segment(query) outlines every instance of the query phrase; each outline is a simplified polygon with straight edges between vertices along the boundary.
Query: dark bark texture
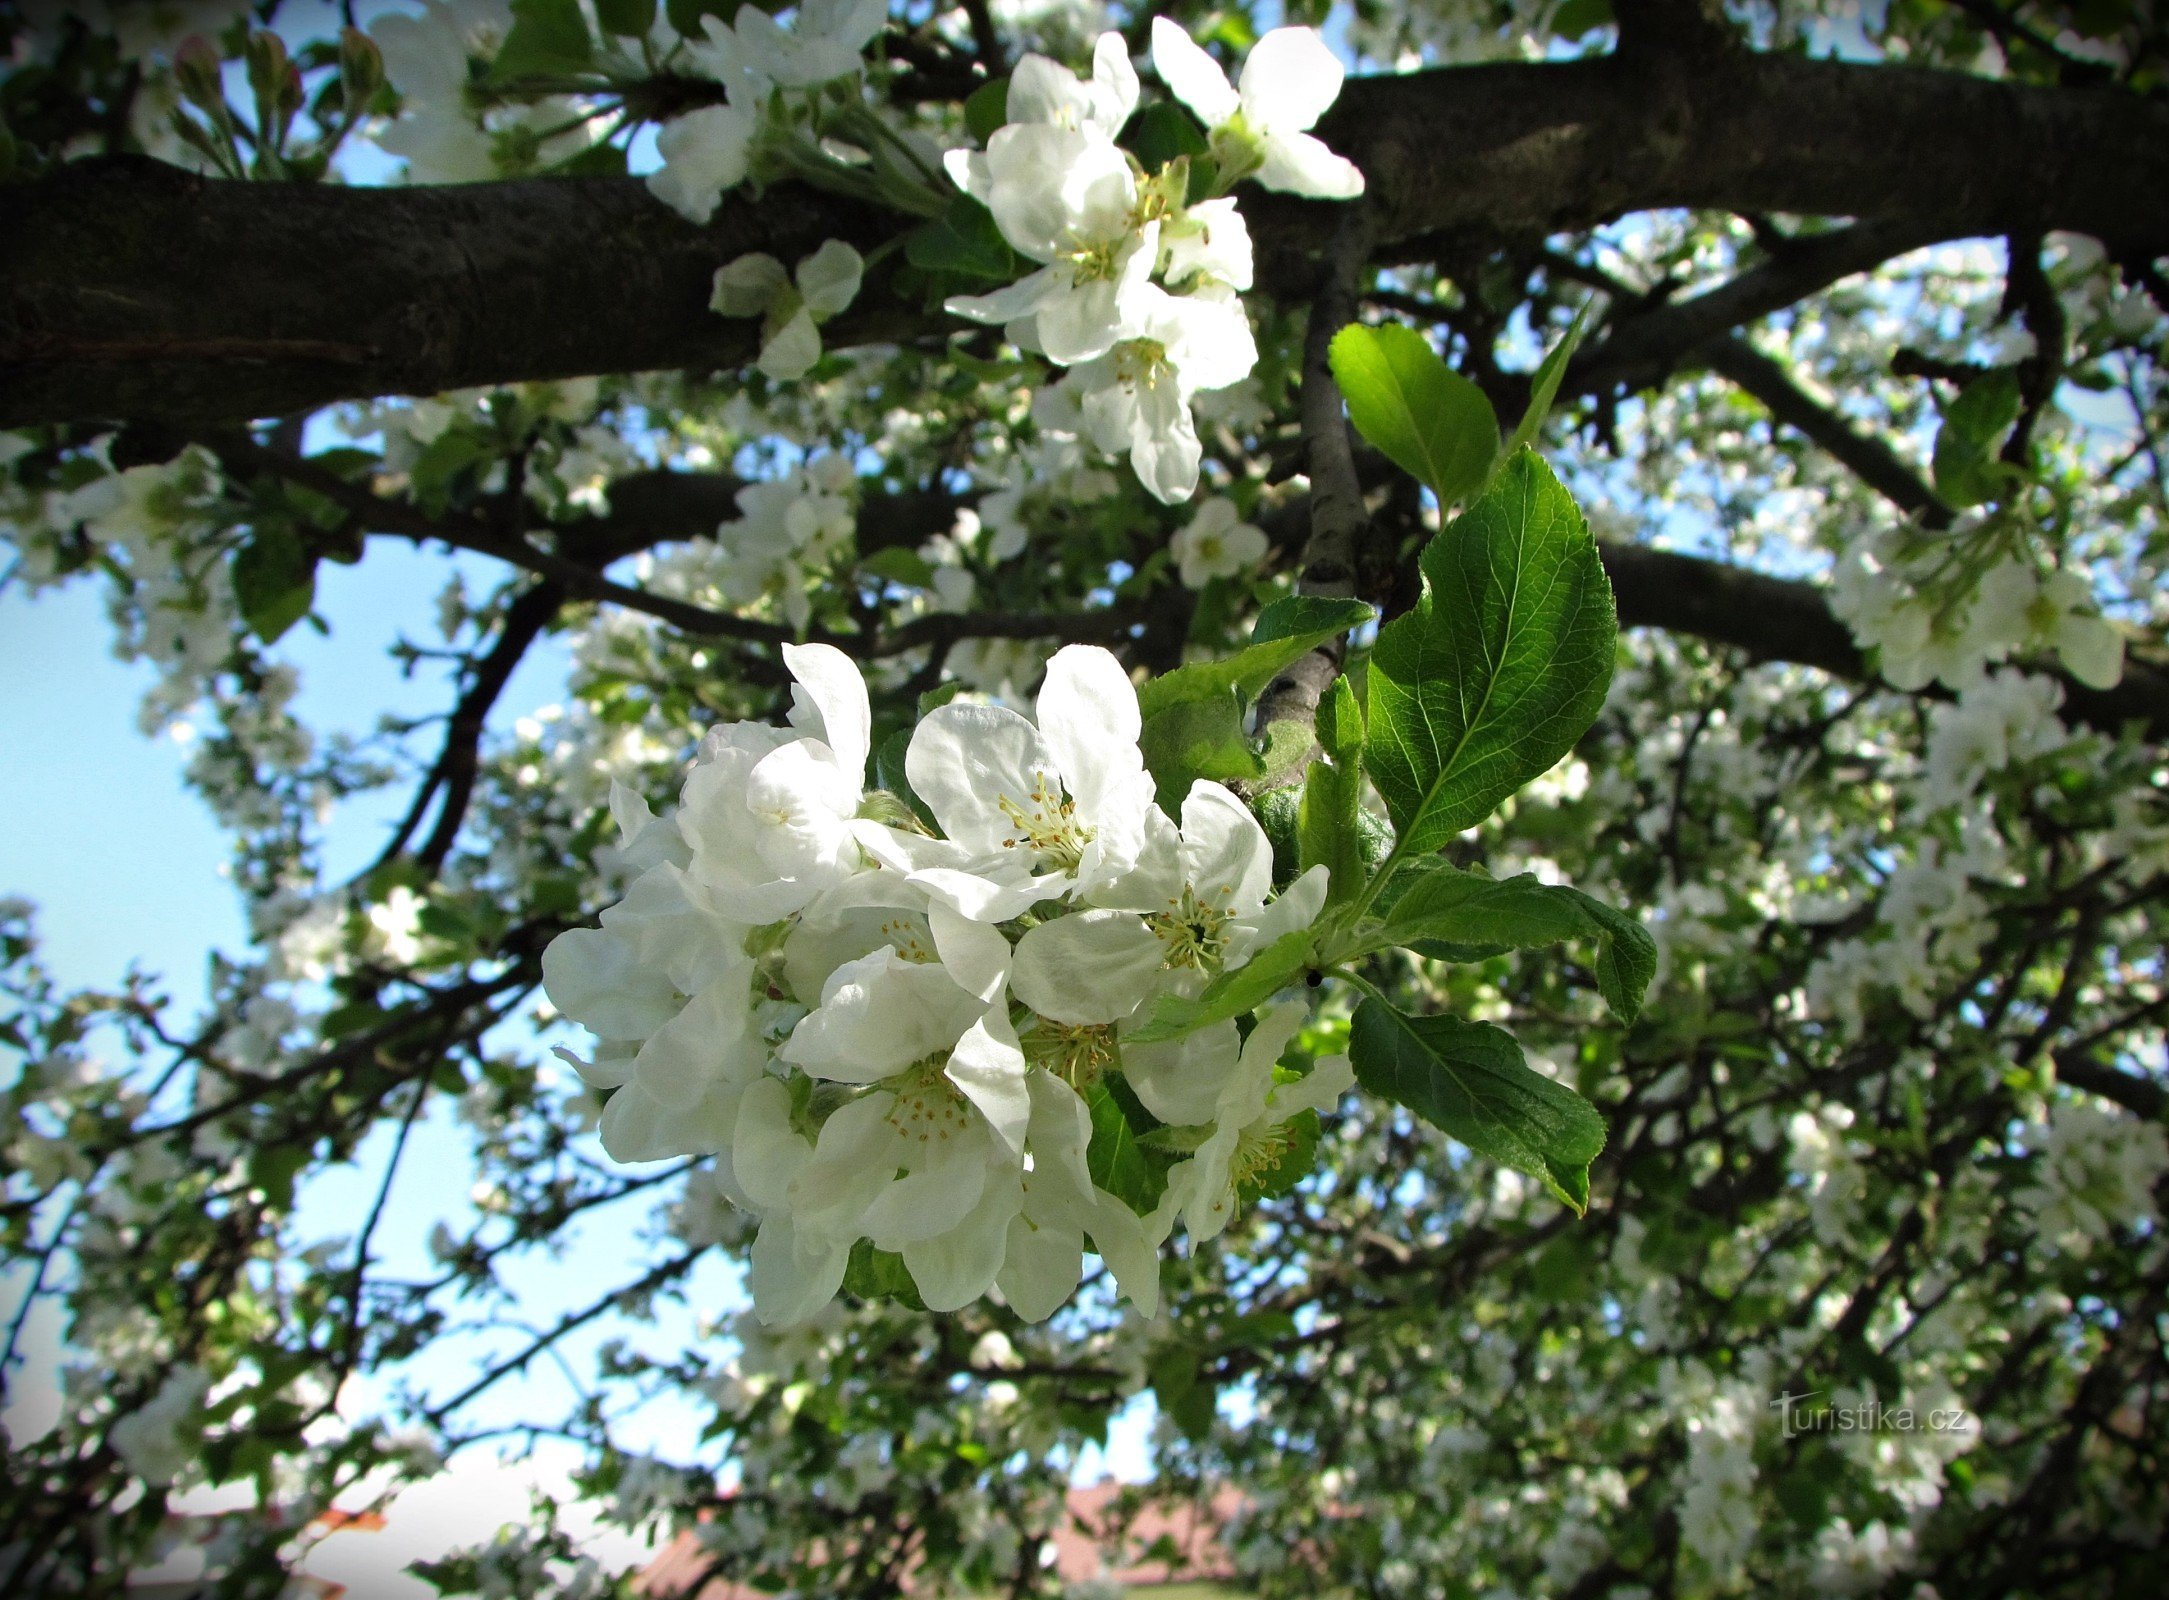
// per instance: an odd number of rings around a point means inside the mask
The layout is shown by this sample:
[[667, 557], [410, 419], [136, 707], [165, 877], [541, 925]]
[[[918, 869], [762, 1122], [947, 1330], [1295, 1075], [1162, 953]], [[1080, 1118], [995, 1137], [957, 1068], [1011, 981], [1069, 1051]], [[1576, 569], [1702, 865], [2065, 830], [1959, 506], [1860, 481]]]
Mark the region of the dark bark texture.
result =
[[[751, 325], [717, 317], [705, 304], [714, 267], [751, 249], [794, 259], [830, 236], [872, 245], [899, 225], [860, 206], [788, 186], [725, 204], [706, 228], [686, 223], [629, 179], [560, 179], [382, 190], [211, 182], [140, 160], [86, 162], [0, 193], [0, 427], [61, 419], [238, 419], [290, 413], [342, 399], [596, 373], [733, 366], [750, 356]], [[1716, 52], [1536, 65], [1488, 65], [1352, 81], [1321, 131], [1370, 174], [1380, 260], [1429, 258], [1448, 246], [1531, 240], [1654, 207], [1870, 218], [1904, 226], [1904, 242], [2065, 229], [2097, 235], [2123, 256], [2147, 260], [2169, 248], [2169, 105], [2109, 89], [2043, 89], [1926, 70]], [[1285, 301], [1314, 294], [1336, 207], [1266, 195], [1249, 198], [1263, 286]], [[940, 320], [891, 313], [855, 316], [831, 330], [837, 343], [939, 335]]]

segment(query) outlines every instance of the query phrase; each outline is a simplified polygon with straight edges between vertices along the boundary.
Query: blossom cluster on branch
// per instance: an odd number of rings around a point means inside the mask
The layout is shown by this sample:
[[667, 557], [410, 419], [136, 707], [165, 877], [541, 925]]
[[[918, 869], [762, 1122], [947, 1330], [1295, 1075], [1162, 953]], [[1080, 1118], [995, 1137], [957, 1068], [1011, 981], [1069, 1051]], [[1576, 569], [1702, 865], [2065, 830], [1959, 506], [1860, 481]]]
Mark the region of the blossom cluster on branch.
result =
[[[1051, 660], [1033, 722], [1006, 708], [953, 702], [931, 709], [907, 739], [901, 793], [867, 786], [873, 724], [864, 682], [848, 656], [819, 644], [784, 651], [798, 688], [790, 730], [743, 722], [711, 730], [667, 819], [622, 788], [612, 797], [633, 882], [597, 928], [561, 933], [544, 956], [545, 985], [556, 1008], [597, 1035], [592, 1058], [568, 1057], [608, 1100], [600, 1121], [604, 1148], [623, 1162], [715, 1155], [721, 1191], [761, 1217], [749, 1281], [764, 1319], [803, 1322], [834, 1298], [858, 1243], [898, 1256], [928, 1308], [953, 1311], [995, 1288], [1029, 1321], [1052, 1315], [1078, 1286], [1087, 1238], [1143, 1311], [1158, 1306], [1157, 1250], [1180, 1218], [1198, 1240], [1224, 1229], [1243, 1187], [1288, 1154], [1291, 1120], [1334, 1103], [1353, 1080], [1343, 1059], [1282, 1085], [1274, 1071], [1305, 1010], [1289, 1003], [1260, 1018], [1244, 1041], [1233, 1018], [1174, 1042], [1125, 1045], [1122, 1026], [1163, 994], [1188, 995], [1314, 919], [1325, 901], [1323, 867], [1271, 895], [1272, 851], [1256, 819], [1224, 786], [1199, 779], [1182, 802], [1180, 827], [1158, 809], [1137, 743], [1142, 721], [1131, 680], [1106, 650], [1072, 645]], [[1175, 1162], [1159, 1205], [1144, 1217], [1090, 1176], [1091, 1110], [1113, 1072], [1168, 1130]]]

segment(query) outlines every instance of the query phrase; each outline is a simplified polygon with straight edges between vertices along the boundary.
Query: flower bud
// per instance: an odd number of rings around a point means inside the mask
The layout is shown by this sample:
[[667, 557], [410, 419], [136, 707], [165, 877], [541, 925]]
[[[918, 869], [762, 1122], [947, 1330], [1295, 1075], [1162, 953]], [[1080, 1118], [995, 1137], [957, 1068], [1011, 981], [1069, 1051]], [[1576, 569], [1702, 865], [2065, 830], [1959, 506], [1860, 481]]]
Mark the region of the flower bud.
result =
[[226, 108], [222, 77], [222, 59], [216, 46], [201, 34], [194, 34], [184, 39], [174, 54], [174, 69], [177, 83], [184, 97], [191, 103], [215, 117], [223, 114]]
[[244, 46], [250, 87], [260, 105], [275, 105], [283, 91], [290, 64], [285, 42], [276, 34], [265, 30], [250, 33]]
[[338, 57], [345, 106], [349, 115], [358, 115], [385, 81], [381, 54], [374, 40], [357, 28], [347, 27], [341, 33]]

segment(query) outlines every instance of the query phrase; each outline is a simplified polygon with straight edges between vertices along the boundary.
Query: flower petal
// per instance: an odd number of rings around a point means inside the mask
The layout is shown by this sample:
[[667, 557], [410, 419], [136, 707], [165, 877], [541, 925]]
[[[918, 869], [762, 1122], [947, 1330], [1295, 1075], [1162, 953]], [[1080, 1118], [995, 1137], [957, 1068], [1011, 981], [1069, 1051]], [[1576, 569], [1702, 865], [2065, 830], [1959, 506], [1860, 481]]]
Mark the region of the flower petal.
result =
[[1258, 180], [1265, 187], [1299, 195], [1323, 199], [1350, 199], [1362, 195], [1366, 187], [1362, 170], [1307, 133], [1283, 133], [1268, 140]]
[[1004, 850], [1016, 835], [1000, 801], [1024, 806], [1036, 785], [1056, 783], [1059, 769], [1042, 736], [1029, 721], [1006, 708], [949, 704], [930, 712], [914, 731], [906, 755], [906, 773], [913, 790], [930, 809], [947, 838], [978, 854], [991, 855]]
[[1020, 1203], [1018, 1184], [1012, 1176], [988, 1184], [973, 1212], [959, 1225], [937, 1237], [904, 1245], [901, 1252], [921, 1297], [931, 1312], [955, 1311], [984, 1295], [993, 1285], [1003, 1263], [1009, 1228]]
[[982, 1001], [991, 1002], [1008, 977], [1012, 949], [1001, 933], [984, 920], [973, 920], [946, 906], [936, 905], [929, 913], [930, 930], [941, 962], [961, 987]]
[[788, 1326], [807, 1321], [830, 1302], [840, 1287], [849, 1256], [849, 1245], [803, 1234], [788, 1212], [771, 1212], [764, 1218], [751, 1253], [748, 1277], [758, 1319], [767, 1326]]
[[605, 929], [573, 928], [557, 935], [543, 953], [544, 990], [557, 1010], [605, 1040], [637, 1040], [646, 1038], [675, 1015], [681, 1003], [667, 978], [659, 971], [640, 965], [630, 942]]
[[1203, 1125], [1216, 1119], [1221, 1093], [1239, 1061], [1241, 1039], [1234, 1021], [1212, 1025], [1185, 1038], [1157, 1043], [1122, 1045], [1123, 1076], [1147, 1110], [1163, 1122], [1179, 1126]]
[[1251, 48], [1241, 72], [1239, 100], [1247, 120], [1262, 133], [1310, 129], [1337, 98], [1342, 86], [1346, 70], [1316, 29], [1298, 26], [1272, 29]]
[[1201, 48], [1181, 26], [1165, 17], [1155, 17], [1152, 30], [1151, 53], [1155, 71], [1170, 91], [1209, 127], [1215, 127], [1231, 119], [1241, 107], [1241, 101], [1217, 62]]
[[820, 358], [821, 341], [811, 314], [802, 304], [797, 311], [763, 343], [756, 364], [763, 373], [780, 382], [793, 382], [803, 377]]
[[752, 1205], [766, 1212], [785, 1205], [790, 1183], [813, 1156], [813, 1145], [791, 1125], [789, 1092], [780, 1080], [765, 1076], [748, 1088], [741, 1099], [731, 1152], [733, 1175]]
[[893, 948], [886, 947], [859, 960], [842, 965], [830, 978], [818, 1007], [802, 1019], [778, 1052], [778, 1057], [830, 1081], [864, 1084], [877, 1082], [920, 1060], [948, 1051], [976, 1018], [980, 1005], [939, 966], [901, 961]]
[[871, 746], [871, 717], [868, 693], [858, 665], [841, 651], [829, 645], [786, 644], [781, 648], [786, 667], [818, 712], [822, 739], [834, 754], [838, 768], [862, 781]]
[[1028, 929], [1016, 948], [1011, 988], [1034, 1012], [1057, 1022], [1080, 1025], [1118, 1021], [1132, 1014], [1151, 989], [1166, 954], [1161, 941], [1139, 917], [1127, 912], [1091, 909]]
[[1108, 792], [1144, 769], [1138, 743], [1142, 725], [1136, 689], [1114, 654], [1097, 646], [1069, 645], [1051, 658], [1036, 705], [1040, 734], [1083, 818], [1096, 819]]
[[798, 288], [808, 310], [815, 319], [824, 321], [846, 309], [855, 298], [862, 281], [864, 263], [860, 252], [841, 240], [830, 239], [798, 264], [795, 275]]
[[1007, 1015], [1007, 1002], [997, 994], [992, 1008], [960, 1038], [945, 1069], [945, 1075], [985, 1118], [1002, 1146], [1021, 1161], [1032, 1105], [1027, 1081], [1028, 1066]]
[[1196, 779], [1182, 803], [1182, 859], [1186, 879], [1200, 902], [1237, 915], [1257, 912], [1271, 886], [1272, 850], [1261, 826], [1232, 792], [1214, 781]]
[[1042, 1322], [1065, 1304], [1083, 1276], [1083, 1235], [1080, 1227], [1035, 1221], [1021, 1212], [1010, 1221], [1003, 1262], [995, 1282], [1012, 1310], [1027, 1323]]

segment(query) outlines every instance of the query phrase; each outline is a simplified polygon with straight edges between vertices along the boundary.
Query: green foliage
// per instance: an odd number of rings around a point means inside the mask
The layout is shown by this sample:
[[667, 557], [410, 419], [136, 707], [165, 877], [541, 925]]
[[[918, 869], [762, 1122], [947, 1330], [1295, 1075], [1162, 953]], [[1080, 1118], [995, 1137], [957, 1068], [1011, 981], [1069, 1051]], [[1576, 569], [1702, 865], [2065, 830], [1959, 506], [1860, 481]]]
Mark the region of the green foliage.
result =
[[1374, 997], [1360, 1004], [1352, 1022], [1350, 1056], [1358, 1081], [1368, 1090], [1413, 1111], [1477, 1153], [1535, 1177], [1578, 1215], [1585, 1213], [1589, 1198], [1588, 1167], [1606, 1143], [1604, 1119], [1581, 1095], [1529, 1069], [1514, 1038], [1495, 1026], [1447, 1016], [1410, 1017]]
[[1003, 77], [981, 85], [963, 103], [963, 113], [967, 129], [974, 140], [983, 146], [1007, 120], [1009, 78]]
[[1533, 446], [1555, 402], [1559, 386], [1585, 331], [1590, 306], [1585, 303], [1561, 340], [1539, 365], [1531, 380], [1531, 395], [1523, 416], [1505, 445], [1494, 470], [1501, 468], [1523, 448]]
[[958, 195], [944, 215], [919, 226], [906, 237], [905, 252], [907, 261], [929, 273], [945, 274], [978, 282], [1005, 282], [1017, 275], [1017, 257], [1000, 233], [987, 207], [971, 197]]
[[1434, 492], [1442, 507], [1451, 506], [1482, 485], [1499, 450], [1499, 430], [1493, 406], [1476, 385], [1449, 369], [1420, 334], [1397, 323], [1374, 327], [1351, 325], [1333, 337], [1329, 356], [1333, 374], [1345, 397], [1352, 422], [1363, 437]]
[[577, 0], [510, 0], [514, 21], [492, 66], [492, 77], [500, 83], [528, 77], [547, 77], [579, 72], [590, 65], [595, 48]]
[[1322, 699], [1316, 717], [1316, 736], [1323, 755], [1306, 771], [1298, 820], [1299, 865], [1305, 870], [1321, 864], [1328, 868], [1328, 905], [1336, 905], [1355, 898], [1368, 874], [1361, 820], [1363, 730], [1361, 710], [1347, 677], [1342, 676]]
[[901, 1256], [893, 1252], [877, 1249], [869, 1239], [859, 1239], [850, 1252], [842, 1285], [845, 1292], [862, 1301], [891, 1301], [917, 1311], [926, 1310], [915, 1283]]
[[1180, 159], [1197, 159], [1206, 155], [1210, 146], [1202, 128], [1182, 106], [1170, 100], [1151, 103], [1137, 113], [1124, 132], [1123, 142], [1147, 173], [1155, 173], [1167, 163]]
[[1944, 409], [1932, 456], [1933, 480], [1939, 496], [1953, 506], [1961, 508], [1985, 504], [1999, 497], [2014, 470], [1997, 460], [1997, 452], [2015, 424], [2022, 402], [2016, 377], [2008, 371], [1998, 371], [1969, 382]]
[[1261, 751], [1242, 726], [1251, 703], [1283, 670], [1309, 652], [1370, 620], [1372, 609], [1358, 601], [1292, 597], [1267, 605], [1256, 623], [1251, 644], [1227, 659], [1190, 664], [1154, 679], [1138, 691], [1143, 727], [1140, 743], [1148, 769], [1154, 774], [1161, 804], [1174, 812], [1196, 778], [1224, 781], [1259, 779], [1299, 757], [1310, 742], [1300, 729], [1274, 730], [1278, 742]]
[[1127, 1035], [1131, 1041], [1145, 1043], [1181, 1038], [1211, 1024], [1247, 1014], [1311, 970], [1316, 954], [1316, 935], [1305, 928], [1282, 936], [1239, 968], [1216, 977], [1194, 998], [1163, 994], [1147, 1021]]
[[1087, 1167], [1094, 1184], [1141, 1214], [1150, 1214], [1164, 1192], [1170, 1158], [1140, 1142], [1159, 1125], [1118, 1078], [1103, 1078], [1084, 1094], [1091, 1118], [1091, 1133], [1087, 1151]]
[[1563, 757], [1601, 709], [1612, 671], [1616, 624], [1610, 588], [1587, 525], [1565, 489], [1536, 456], [1517, 454], [1477, 503], [1434, 538], [1420, 557], [1425, 589], [1417, 607], [1380, 630], [1368, 673], [1366, 763], [1399, 833], [1398, 855], [1424, 855], [1488, 815], [1501, 801]]
[[1615, 1013], [1630, 1024], [1638, 1017], [1643, 996], [1656, 971], [1656, 945], [1637, 920], [1572, 887], [1546, 885], [1528, 873], [1501, 880], [1456, 868], [1433, 857], [1411, 863], [1396, 874], [1375, 935], [1379, 943], [1410, 946], [1427, 955], [1464, 963], [1514, 950], [1585, 939], [1596, 944], [1598, 987]]
[[644, 38], [653, 26], [657, 11], [656, 0], [594, 0], [596, 19], [607, 32], [622, 37], [636, 39]]
[[249, 627], [264, 644], [274, 643], [308, 612], [313, 604], [316, 558], [291, 529], [281, 523], [269, 522], [260, 525], [250, 539], [235, 552], [231, 567], [231, 580], [238, 608]]

